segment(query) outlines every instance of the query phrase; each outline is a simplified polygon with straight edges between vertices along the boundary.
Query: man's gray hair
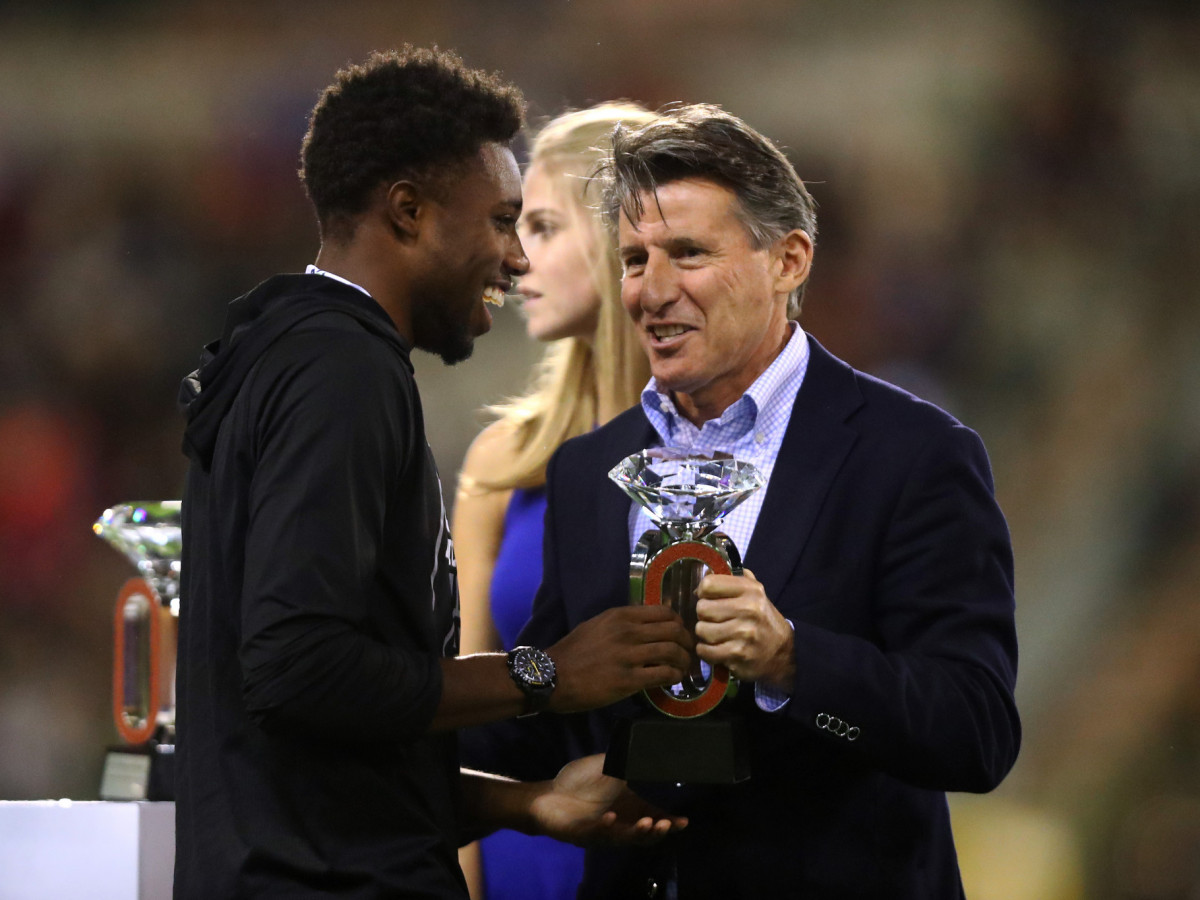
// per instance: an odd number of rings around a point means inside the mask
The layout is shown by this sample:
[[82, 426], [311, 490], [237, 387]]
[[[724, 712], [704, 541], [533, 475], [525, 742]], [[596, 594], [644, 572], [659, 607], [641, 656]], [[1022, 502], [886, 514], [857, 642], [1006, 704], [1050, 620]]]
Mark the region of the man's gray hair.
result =
[[[631, 222], [638, 222], [644, 213], [643, 195], [654, 195], [659, 187], [684, 178], [703, 178], [731, 190], [739, 202], [737, 213], [755, 249], [764, 249], [794, 229], [803, 230], [815, 245], [817, 233], [815, 202], [789, 161], [771, 141], [738, 118], [713, 104], [674, 105], [659, 111], [659, 119], [638, 129], [619, 124], [612, 135], [612, 155], [601, 171], [604, 178], [604, 212], [609, 225], [615, 229], [622, 210]], [[805, 285], [801, 284], [788, 300], [788, 318], [798, 318]]]

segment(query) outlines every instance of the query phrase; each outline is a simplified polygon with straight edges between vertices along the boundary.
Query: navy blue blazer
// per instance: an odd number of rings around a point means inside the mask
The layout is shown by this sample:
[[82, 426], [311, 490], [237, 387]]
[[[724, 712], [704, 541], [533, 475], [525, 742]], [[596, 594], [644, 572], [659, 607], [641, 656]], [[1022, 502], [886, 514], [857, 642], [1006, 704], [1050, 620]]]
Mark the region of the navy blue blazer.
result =
[[[935, 406], [849, 367], [810, 338], [811, 357], [744, 562], [782, 613], [795, 624], [795, 688], [785, 710], [766, 714], [755, 705], [753, 685], [744, 685], [732, 703], [748, 724], [753, 777], [736, 786], [637, 785], [638, 792], [691, 819], [689, 827], [656, 847], [590, 853], [581, 898], [649, 897], [674, 874], [680, 898], [959, 898], [962, 893], [944, 791], [990, 791], [1005, 777], [1017, 757], [1021, 730], [1013, 695], [1017, 663], [1011, 547], [1007, 526], [995, 499], [988, 458], [978, 435]], [[564, 443], [549, 465], [543, 584], [520, 642], [547, 648], [581, 622], [628, 599], [630, 502], [606, 475], [624, 457], [658, 441], [640, 407], [588, 435]], [[527, 778], [548, 777], [572, 756], [605, 750], [615, 718], [639, 711], [640, 696], [591, 713], [565, 717], [546, 715], [467, 731], [462, 742], [465, 764]]]

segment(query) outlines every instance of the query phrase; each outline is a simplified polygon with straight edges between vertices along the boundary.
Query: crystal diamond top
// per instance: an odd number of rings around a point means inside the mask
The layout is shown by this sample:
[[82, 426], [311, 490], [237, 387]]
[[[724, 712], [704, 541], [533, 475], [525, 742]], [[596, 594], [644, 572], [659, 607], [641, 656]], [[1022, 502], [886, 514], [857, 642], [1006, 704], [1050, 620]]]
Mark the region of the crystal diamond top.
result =
[[181, 501], [170, 500], [158, 502], [136, 502], [115, 506], [105, 511], [93, 526], [93, 531], [125, 555], [156, 590], [165, 604], [178, 598], [181, 553], [182, 547], [181, 522]]
[[702, 455], [670, 448], [656, 448], [639, 452], [628, 457], [609, 472], [609, 478], [636, 502], [645, 508], [651, 519], [674, 539], [702, 537], [716, 528], [722, 518], [765, 483], [765, 479], [755, 466], [726, 454]]

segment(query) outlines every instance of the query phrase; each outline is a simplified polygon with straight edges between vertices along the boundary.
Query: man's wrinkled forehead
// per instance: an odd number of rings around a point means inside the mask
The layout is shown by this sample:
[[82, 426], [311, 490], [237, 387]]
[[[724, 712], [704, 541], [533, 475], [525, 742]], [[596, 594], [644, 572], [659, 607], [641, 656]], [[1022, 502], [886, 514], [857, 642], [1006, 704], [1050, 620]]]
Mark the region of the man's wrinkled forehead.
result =
[[687, 218], [693, 227], [698, 224], [696, 213], [702, 211], [705, 224], [714, 226], [725, 221], [725, 213], [732, 213], [734, 219], [741, 223], [741, 205], [736, 196], [728, 187], [713, 179], [697, 177], [685, 177], [663, 182], [640, 190], [626, 197], [619, 208], [617, 230], [624, 244], [624, 236], [640, 234], [647, 222], [660, 224], [668, 231], [673, 229], [672, 217], [674, 213], [688, 212]]
[[618, 210], [617, 223], [625, 225], [634, 231], [638, 231], [648, 209], [654, 209], [660, 219], [665, 219], [663, 213], [658, 191], [673, 182], [662, 182], [627, 192], [620, 199]]

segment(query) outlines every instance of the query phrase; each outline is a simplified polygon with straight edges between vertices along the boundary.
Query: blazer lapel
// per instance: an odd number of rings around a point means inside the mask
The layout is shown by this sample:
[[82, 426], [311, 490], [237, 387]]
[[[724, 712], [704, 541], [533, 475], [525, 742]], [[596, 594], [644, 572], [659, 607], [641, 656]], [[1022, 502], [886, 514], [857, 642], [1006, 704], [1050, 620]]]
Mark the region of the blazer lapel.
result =
[[852, 369], [829, 353], [809, 335], [810, 359], [770, 480], [765, 499], [744, 561], [764, 587], [768, 597], [779, 597], [802, 552], [828, 490], [857, 437], [856, 431], [844, 423], [851, 413], [864, 403]]

